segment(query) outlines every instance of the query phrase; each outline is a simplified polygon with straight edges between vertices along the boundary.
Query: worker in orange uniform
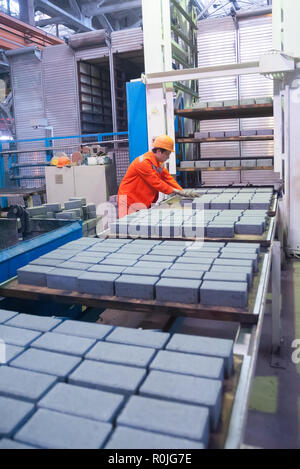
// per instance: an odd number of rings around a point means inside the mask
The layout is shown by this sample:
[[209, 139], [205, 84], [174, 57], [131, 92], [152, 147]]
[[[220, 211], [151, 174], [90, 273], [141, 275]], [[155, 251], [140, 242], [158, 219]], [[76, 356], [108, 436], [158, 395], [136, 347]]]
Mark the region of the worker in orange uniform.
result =
[[194, 191], [183, 190], [182, 188], [170, 174], [168, 170], [164, 167], [164, 163], [168, 160], [170, 155], [174, 150], [174, 142], [169, 136], [163, 135], [156, 138], [153, 143], [153, 149], [143, 155], [136, 158], [130, 165], [123, 180], [120, 185], [118, 195], [119, 218], [142, 209], [149, 208], [157, 201], [159, 192], [170, 195], [174, 194], [186, 197], [198, 197]]

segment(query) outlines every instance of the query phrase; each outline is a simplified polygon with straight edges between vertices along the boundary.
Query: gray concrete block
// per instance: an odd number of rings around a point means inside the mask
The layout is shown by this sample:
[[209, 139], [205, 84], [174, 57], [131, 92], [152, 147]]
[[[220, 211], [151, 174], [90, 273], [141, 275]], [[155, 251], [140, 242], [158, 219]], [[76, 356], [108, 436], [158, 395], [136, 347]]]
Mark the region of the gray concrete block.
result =
[[29, 348], [20, 355], [10, 362], [10, 366], [40, 373], [43, 373], [56, 376], [61, 380], [65, 380], [68, 375], [76, 368], [81, 361], [80, 357], [77, 357], [59, 353], [51, 352], [33, 348]]
[[257, 271], [258, 265], [258, 258], [257, 254], [247, 253], [248, 252], [242, 253], [235, 253], [233, 252], [227, 253], [222, 252], [220, 255], [220, 259], [224, 259], [237, 260], [241, 261], [243, 260], [248, 261], [252, 261], [252, 264], [255, 271]]
[[48, 204], [44, 204], [43, 207], [46, 207], [48, 213], [49, 212], [58, 212], [62, 210], [61, 204], [59, 203], [46, 203]]
[[141, 261], [138, 261], [134, 266], [134, 267], [139, 268], [154, 269], [158, 268], [167, 269], [174, 265], [173, 263], [165, 262], [163, 260], [159, 263], [160, 262]]
[[73, 320], [67, 320], [53, 330], [53, 332], [63, 334], [74, 336], [85, 337], [98, 340], [102, 340], [113, 330], [113, 326], [85, 322]]
[[215, 273], [216, 272], [227, 274], [225, 273], [229, 274], [233, 272], [233, 270], [235, 274], [241, 273], [242, 276], [245, 272], [247, 276], [247, 281], [250, 289], [253, 283], [253, 275], [252, 268], [251, 266], [245, 267], [247, 266], [242, 266], [234, 265], [236, 266], [224, 265], [222, 264], [218, 265], [214, 264], [211, 268], [210, 272]]
[[72, 261], [76, 258], [72, 258], [72, 260], [70, 261], [65, 262], [59, 265], [59, 268], [62, 269], [75, 270], [84, 271], [89, 269], [94, 264], [89, 263]]
[[19, 443], [10, 439], [8, 439], [4, 438], [0, 440], [0, 450], [6, 449], [9, 450], [16, 450], [20, 449], [22, 450], [29, 449], [36, 449], [36, 448], [30, 445]]
[[47, 287], [49, 288], [61, 290], [65, 290], [78, 291], [78, 277], [81, 271], [72, 269], [73, 270], [57, 268], [49, 272], [47, 276]]
[[246, 273], [237, 272], [237, 274], [232, 268], [232, 273], [229, 274], [228, 272], [224, 273], [218, 272], [213, 272], [211, 271], [204, 274], [203, 280], [213, 281], [220, 282], [248, 282], [248, 277]]
[[197, 256], [188, 255], [186, 254], [183, 256], [177, 259], [176, 264], [182, 263], [199, 264], [209, 264], [213, 262], [218, 256], [213, 254], [213, 253], [208, 252], [203, 254], [199, 252]]
[[250, 203], [250, 209], [253, 210], [269, 210], [270, 206], [270, 204], [269, 202], [261, 201], [256, 201], [252, 200]]
[[105, 362], [137, 367], [147, 368], [154, 356], [156, 352], [156, 350], [152, 348], [141, 347], [110, 342], [98, 342], [85, 356], [86, 359], [95, 360]]
[[177, 270], [199, 272], [208, 271], [210, 268], [212, 264], [202, 264], [182, 263], [174, 263], [170, 270]]
[[204, 274], [204, 271], [194, 271], [175, 269], [170, 269], [166, 270], [161, 274], [161, 278], [178, 279], [180, 279], [201, 280]]
[[82, 256], [81, 254], [73, 257], [70, 261], [66, 261], [69, 262], [88, 264], [91, 266], [89, 268], [94, 266], [95, 265], [96, 265], [106, 258], [106, 257], [105, 253], [101, 253], [102, 255], [99, 253], [87, 253], [89, 254], [82, 253]]
[[3, 364], [8, 364], [11, 360], [15, 358], [22, 353], [26, 349], [23, 347], [17, 346], [5, 343], [5, 351], [4, 356], [1, 356], [0, 365]]
[[5, 322], [17, 316], [19, 313], [13, 311], [3, 310], [5, 309], [0, 309], [0, 324]]
[[246, 130], [241, 130], [241, 136], [256, 136], [257, 134], [257, 130], [253, 129], [248, 129]]
[[135, 267], [127, 267], [123, 272], [124, 275], [132, 275], [139, 276], [137, 275], [146, 276], [159, 277], [164, 270], [165, 269], [160, 267], [157, 269], [151, 268], [151, 269]]
[[174, 334], [166, 346], [166, 349], [171, 351], [208, 356], [218, 357], [224, 359], [225, 373], [226, 377], [228, 377], [232, 374], [233, 368], [233, 341], [226, 339], [196, 336], [189, 336], [182, 334]]
[[234, 137], [239, 137], [240, 135], [240, 131], [238, 130], [232, 130], [230, 131], [225, 131], [225, 137], [233, 138]]
[[185, 249], [178, 246], [177, 247], [173, 247], [165, 245], [166, 246], [161, 246], [155, 247], [151, 250], [150, 255], [161, 256], [163, 256], [163, 258], [166, 256], [172, 256], [176, 258], [177, 257], [181, 256], [185, 251]]
[[20, 369], [9, 366], [0, 366], [0, 395], [11, 398], [24, 400], [30, 402], [36, 402], [44, 396], [57, 381], [56, 377], [45, 374]]
[[128, 267], [133, 266], [137, 263], [137, 259], [135, 258], [129, 259], [131, 258], [116, 258], [110, 259], [112, 258], [107, 258], [100, 262], [100, 265], [116, 265]]
[[47, 274], [54, 270], [54, 267], [35, 265], [28, 265], [17, 270], [18, 278], [18, 282], [21, 284], [25, 284], [39, 286], [47, 286]]
[[255, 249], [255, 250], [259, 255], [260, 251], [260, 244], [258, 243], [253, 243], [245, 244], [247, 243], [242, 243], [236, 242], [238, 243], [228, 243], [226, 244], [226, 248], [235, 249], [241, 249], [239, 248], [245, 249], [245, 248]]
[[239, 282], [226, 282], [204, 281], [200, 289], [200, 302], [205, 305], [218, 306], [226, 306], [230, 307], [243, 308], [247, 307], [248, 303], [248, 284]]
[[119, 276], [119, 274], [109, 273], [88, 272], [84, 272], [79, 276], [78, 281], [78, 291], [84, 293], [99, 295], [114, 296], [115, 293], [114, 282]]
[[221, 414], [222, 394], [222, 381], [202, 378], [158, 371], [151, 371], [139, 390], [139, 394], [142, 396], [169, 401], [173, 401], [206, 407], [209, 409], [211, 430], [216, 431]]
[[[11, 326], [43, 332], [51, 331], [51, 330], [62, 322], [61, 320], [53, 317], [38, 316], [26, 314], [20, 314], [9, 320], [6, 324], [7, 326]], [[1, 315], [1, 310], [0, 313]]]
[[197, 160], [199, 161], [195, 161], [195, 167], [197, 168], [201, 168], [206, 169], [204, 168], [209, 168], [209, 161], [205, 161]]
[[249, 200], [245, 201], [241, 201], [233, 199], [230, 203], [230, 209], [233, 210], [238, 209], [245, 210], [249, 209], [250, 205], [250, 204]]
[[159, 277], [124, 275], [124, 274], [115, 281], [115, 286], [116, 296], [120, 297], [133, 298], [143, 299], [148, 300], [153, 300], [155, 296], [155, 291], [154, 287], [159, 279]]
[[199, 289], [202, 282], [199, 280], [168, 278], [162, 278], [156, 285], [156, 300], [164, 302], [177, 302], [186, 304], [195, 304], [199, 302]]
[[209, 132], [205, 131], [201, 131], [199, 132], [195, 132], [194, 134], [194, 138], [197, 139], [209, 138]]
[[64, 414], [46, 409], [39, 409], [34, 415], [22, 428], [15, 436], [15, 440], [25, 443], [34, 445], [40, 448], [55, 449], [98, 449], [104, 446], [111, 432], [112, 428], [111, 424], [104, 422], [100, 422], [84, 418]]
[[79, 199], [75, 199], [77, 200], [67, 201], [64, 204], [64, 206], [65, 210], [69, 210], [74, 209], [81, 208], [82, 206], [83, 205], [81, 200]]
[[5, 343], [22, 347], [27, 347], [34, 340], [42, 334], [39, 332], [30, 330], [16, 327], [12, 327], [7, 325], [1, 324], [0, 327], [0, 337]]
[[120, 274], [128, 268], [126, 266], [106, 265], [101, 264], [97, 264], [95, 265], [94, 265], [88, 269], [88, 272], [109, 273], [118, 273]]
[[30, 417], [34, 412], [34, 406], [33, 404], [6, 397], [0, 396], [0, 437], [9, 437], [13, 435]]
[[133, 428], [138, 428], [142, 430], [188, 439], [201, 442], [206, 446], [208, 444], [209, 432], [209, 412], [207, 408], [173, 402], [167, 402], [156, 399], [152, 399], [139, 396], [132, 396], [117, 419], [117, 424]]
[[257, 131], [257, 135], [264, 135], [264, 136], [268, 135], [272, 135], [274, 134], [274, 130], [272, 129], [258, 129]]
[[[116, 430], [114, 431], [105, 448], [106, 449], [177, 449], [204, 449], [204, 445], [201, 443], [194, 442], [190, 440], [163, 435], [159, 433], [155, 433], [121, 426], [117, 426]], [[0, 443], [0, 449], [1, 447], [1, 441]]]
[[82, 387], [64, 383], [59, 383], [45, 396], [44, 396], [38, 404], [38, 407], [63, 413], [98, 421], [108, 422], [112, 422], [123, 403], [124, 397], [120, 395]]
[[135, 254], [133, 253], [129, 253], [115, 252], [117, 253], [110, 254], [105, 258], [114, 260], [119, 259], [135, 259], [137, 260], [141, 258], [143, 254], [139, 253]]
[[80, 386], [84, 386], [105, 391], [118, 393], [124, 395], [135, 394], [146, 375], [146, 370], [141, 368], [94, 361], [92, 360], [86, 360], [68, 377], [68, 382]]
[[164, 347], [170, 336], [170, 334], [162, 332], [156, 332], [149, 330], [145, 330], [135, 329], [123, 327], [116, 327], [111, 333], [104, 341], [117, 343], [122, 344], [132, 345], [151, 348], [156, 349], [160, 349]]
[[243, 105], [254, 105], [255, 103], [255, 98], [243, 98], [241, 99], [240, 100], [240, 104]]
[[70, 196], [69, 201], [79, 201], [77, 200], [81, 201], [83, 207], [84, 206], [85, 206], [87, 202], [87, 199], [86, 198], [76, 197], [71, 197]]
[[207, 227], [207, 231], [206, 233], [207, 237], [214, 238], [233, 238], [234, 236], [234, 226], [233, 224], [229, 225], [216, 225], [212, 224]]
[[45, 266], [52, 267], [57, 267], [66, 261], [62, 260], [46, 258], [39, 258], [29, 263], [29, 265]]
[[51, 259], [64, 260], [66, 261], [70, 259], [76, 254], [77, 254], [80, 249], [79, 247], [79, 250], [75, 250], [75, 249], [72, 251], [68, 250], [58, 249], [54, 251], [49, 252], [43, 256], [40, 257], [40, 259]]
[[171, 256], [163, 255], [165, 256], [160, 255], [151, 254], [143, 256], [140, 259], [140, 261], [155, 262], [160, 262], [163, 260], [164, 262], [168, 262], [172, 263], [176, 260], [177, 256]]
[[271, 159], [258, 159], [257, 162], [257, 166], [268, 167], [273, 167], [273, 160]]
[[97, 252], [99, 256], [104, 256], [114, 252], [118, 251], [119, 247], [118, 245], [104, 245], [102, 242], [101, 244], [92, 246], [87, 249], [84, 253], [84, 255], [87, 253], [94, 253], [96, 256]]
[[208, 102], [208, 107], [223, 107], [224, 105], [224, 101], [210, 101], [212, 102]]
[[264, 222], [245, 222], [242, 220], [235, 224], [235, 232], [238, 234], [259, 235], [261, 235], [265, 232]]
[[255, 98], [256, 105], [257, 104], [272, 104], [273, 102], [273, 98], [271, 97], [264, 97], [260, 98]]
[[77, 218], [76, 215], [77, 214], [73, 211], [68, 212], [66, 211], [62, 211], [64, 212], [59, 212], [55, 214], [56, 219], [74, 220]]
[[26, 210], [29, 214], [30, 217], [38, 216], [42, 216], [45, 215], [48, 210], [47, 207], [43, 206], [37, 206], [35, 207], [27, 207]]
[[246, 160], [242, 159], [241, 162], [241, 167], [244, 168], [252, 168], [257, 166], [257, 160]]
[[179, 374], [214, 379], [223, 380], [224, 372], [224, 360], [221, 358], [175, 352], [165, 351], [159, 351], [150, 366], [150, 370], [157, 370]]
[[180, 163], [180, 167], [183, 168], [194, 168], [195, 164], [194, 165], [194, 161], [181, 161]]
[[231, 168], [236, 167], [240, 167], [241, 165], [241, 161], [239, 160], [226, 160], [225, 162], [225, 166]]
[[220, 167], [224, 167], [225, 165], [225, 164], [224, 160], [211, 160], [210, 163], [210, 167], [218, 168]]
[[95, 343], [95, 340], [87, 338], [51, 332], [47, 332], [49, 333], [45, 333], [31, 344], [31, 347], [47, 351], [49, 351], [82, 357], [88, 352]]
[[230, 205], [230, 200], [224, 201], [218, 201], [216, 198], [211, 204], [210, 208], [214, 210], [225, 210], [229, 209]]

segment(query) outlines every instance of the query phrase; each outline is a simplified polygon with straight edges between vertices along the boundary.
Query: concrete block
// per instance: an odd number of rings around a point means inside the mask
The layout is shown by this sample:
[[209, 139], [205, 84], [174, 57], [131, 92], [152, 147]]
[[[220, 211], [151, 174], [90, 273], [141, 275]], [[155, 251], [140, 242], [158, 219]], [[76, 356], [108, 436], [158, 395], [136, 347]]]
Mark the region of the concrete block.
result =
[[243, 308], [247, 307], [248, 303], [248, 284], [239, 282], [226, 282], [204, 281], [200, 289], [200, 301], [202, 304], [214, 306], [226, 306], [230, 307]]
[[0, 438], [5, 437], [9, 437], [13, 435], [28, 419], [34, 412], [34, 405], [30, 403], [17, 400], [6, 397], [0, 396]]
[[253, 199], [250, 203], [250, 209], [253, 210], [269, 210], [270, 206], [270, 202], [260, 201], [253, 201]]
[[87, 202], [87, 199], [86, 198], [76, 197], [71, 197], [70, 196], [69, 201], [79, 201], [77, 200], [81, 201], [83, 207], [84, 206], [85, 206]]
[[59, 203], [46, 203], [48, 204], [44, 204], [43, 207], [46, 207], [48, 213], [49, 212], [58, 212], [62, 210], [61, 204]]
[[95, 340], [83, 337], [73, 336], [64, 334], [60, 334], [49, 332], [45, 333], [31, 344], [31, 347], [43, 350], [49, 351], [82, 357], [88, 352], [95, 343]]
[[205, 139], [209, 138], [209, 132], [205, 131], [201, 131], [199, 132], [195, 132], [194, 134], [194, 138], [197, 139]]
[[170, 270], [187, 271], [199, 272], [208, 271], [210, 268], [212, 264], [202, 264], [182, 263], [174, 263]]
[[113, 259], [107, 258], [100, 262], [100, 265], [116, 265], [128, 267], [133, 266], [137, 263], [137, 259], [135, 258], [130, 259], [130, 258], [123, 259], [119, 258]]
[[242, 249], [242, 250], [246, 248], [252, 250], [252, 249], [259, 254], [260, 252], [260, 244], [258, 243], [253, 243], [245, 244], [247, 243], [242, 243], [236, 242], [238, 243], [228, 243], [226, 244], [226, 248], [235, 249]]
[[222, 395], [222, 381], [202, 378], [158, 371], [151, 371], [139, 390], [139, 394], [142, 396], [169, 401], [173, 401], [206, 407], [209, 409], [210, 421], [211, 428], [214, 432], [217, 428], [221, 413]]
[[78, 291], [78, 277], [80, 274], [79, 270], [70, 269], [66, 269], [56, 268], [51, 271], [47, 276], [47, 287], [49, 288], [61, 290], [65, 290]]
[[228, 167], [232, 168], [235, 167], [240, 167], [241, 165], [241, 161], [239, 160], [226, 160], [225, 162], [225, 166]]
[[241, 273], [241, 275], [245, 273], [246, 273], [247, 277], [247, 281], [250, 289], [253, 283], [253, 277], [252, 268], [251, 266], [245, 267], [247, 266], [240, 266], [236, 265], [234, 266], [224, 265], [220, 264], [220, 265], [213, 264], [210, 271], [213, 273], [218, 272], [226, 274], [226, 273], [229, 274], [233, 272], [237, 274], [237, 273]]
[[273, 102], [273, 98], [271, 97], [264, 97], [260, 98], [255, 98], [256, 105], [257, 104], [272, 104]]
[[214, 238], [223, 238], [221, 237], [229, 238], [233, 238], [234, 236], [234, 225], [232, 224], [230, 225], [209, 225], [207, 228], [207, 237]]
[[14, 345], [22, 347], [28, 347], [31, 342], [40, 336], [40, 332], [30, 330], [16, 327], [12, 327], [7, 325], [1, 324], [0, 327], [0, 338], [7, 344]]
[[35, 265], [28, 265], [17, 270], [18, 278], [18, 282], [21, 284], [25, 284], [39, 286], [47, 286], [47, 274], [54, 270], [54, 267]]
[[250, 201], [240, 201], [233, 199], [230, 203], [230, 209], [233, 210], [239, 209], [244, 210], [245, 210], [249, 209], [250, 205]]
[[274, 134], [274, 130], [272, 129], [258, 129], [257, 131], [257, 135], [262, 135], [266, 136], [268, 135], [272, 135]]
[[230, 106], [230, 107], [234, 106], [238, 106], [239, 105], [239, 101], [238, 99], [234, 99], [232, 100], [228, 100], [224, 101], [224, 106]]
[[181, 161], [180, 163], [180, 167], [183, 168], [194, 168], [195, 164], [195, 162], [193, 161]]
[[0, 365], [4, 364], [9, 364], [10, 361], [22, 353], [25, 349], [24, 347], [12, 345], [7, 343], [5, 345], [5, 350], [4, 355], [2, 352], [1, 354], [0, 361]]
[[64, 383], [58, 383], [45, 397], [38, 403], [38, 407], [63, 413], [98, 421], [108, 422], [112, 422], [124, 401], [124, 397], [121, 395], [101, 391], [93, 389], [89, 389]]
[[73, 261], [74, 258], [71, 259], [73, 260], [65, 262], [59, 265], [59, 268], [62, 269], [74, 270], [83, 271], [87, 270], [94, 265], [90, 263], [78, 262]]
[[222, 358], [197, 355], [185, 353], [180, 353], [168, 351], [159, 351], [150, 366], [150, 370], [157, 370], [179, 374], [221, 380], [223, 380], [224, 372], [224, 361]]
[[244, 137], [251, 136], [256, 136], [257, 134], [257, 130], [253, 129], [249, 129], [245, 130], [241, 130], [241, 136], [246, 136]]
[[208, 444], [209, 432], [209, 412], [207, 408], [173, 402], [169, 402], [137, 396], [132, 396], [117, 419], [117, 424], [133, 428], [138, 428], [142, 430], [188, 439], [201, 442], [206, 446]]
[[35, 207], [27, 207], [26, 210], [29, 214], [30, 217], [38, 216], [42, 216], [45, 215], [48, 210], [47, 207], [43, 206], [37, 206]]
[[211, 271], [204, 274], [203, 280], [213, 281], [220, 282], [247, 282], [248, 284], [248, 276], [246, 273], [238, 272], [236, 273], [233, 268], [232, 273], [229, 274], [228, 272], [224, 273], [218, 272], [213, 272]]
[[211, 101], [207, 103], [208, 107], [223, 107], [224, 105], [224, 101]]
[[[12, 326], [27, 329], [44, 332], [52, 331], [51, 330], [62, 322], [61, 320], [53, 317], [38, 316], [26, 314], [19, 314], [10, 320], [5, 324], [8, 326]], [[0, 313], [1, 316], [1, 310]]]
[[254, 105], [255, 103], [255, 98], [243, 98], [241, 99], [240, 100], [240, 104], [243, 105]]
[[160, 267], [156, 269], [154, 268], [149, 269], [145, 268], [134, 267], [136, 266], [132, 267], [130, 267], [126, 268], [123, 272], [124, 275], [145, 276], [159, 277], [164, 270], [165, 269]]
[[141, 347], [121, 344], [109, 342], [98, 342], [85, 356], [86, 359], [95, 360], [103, 362], [112, 363], [129, 366], [139, 367], [143, 368], [147, 368], [154, 356], [156, 352], [156, 350], [152, 348]]
[[88, 253], [87, 254], [83, 253], [82, 254], [75, 256], [70, 260], [72, 261], [66, 261], [79, 264], [83, 263], [84, 265], [89, 264], [89, 265], [88, 269], [98, 264], [106, 258], [106, 257], [105, 253], [101, 253], [102, 254], [104, 255], [100, 255], [100, 253]]
[[163, 255], [165, 256], [160, 255], [150, 254], [148, 255], [142, 256], [140, 259], [140, 261], [153, 262], [161, 262], [162, 260], [166, 262], [173, 263], [177, 258], [177, 256], [171, 256]]
[[167, 270], [166, 270], [161, 274], [161, 278], [176, 279], [186, 279], [195, 280], [199, 280], [203, 279], [204, 271], [194, 271], [175, 269], [169, 269]]
[[189, 254], [185, 254], [185, 255], [177, 259], [176, 264], [182, 263], [197, 264], [209, 264], [213, 262], [218, 256], [211, 252], [203, 253], [197, 252], [198, 255], [193, 256]]
[[84, 322], [80, 321], [72, 320], [67, 320], [53, 330], [53, 332], [63, 334], [74, 336], [85, 337], [98, 340], [102, 340], [113, 330], [113, 326], [98, 324]]
[[258, 159], [257, 162], [257, 166], [268, 167], [273, 167], [273, 160], [271, 159]]
[[166, 346], [166, 349], [172, 351], [207, 356], [218, 357], [224, 359], [225, 374], [227, 378], [233, 373], [233, 341], [226, 339], [196, 336], [187, 336], [183, 334], [174, 334], [169, 342]]
[[66, 261], [62, 260], [46, 258], [39, 258], [29, 263], [29, 265], [45, 266], [52, 267], [57, 267]]
[[30, 445], [19, 443], [10, 439], [8, 439], [4, 438], [0, 440], [0, 450], [6, 449], [9, 450], [15, 450], [22, 449], [20, 450], [27, 449], [36, 449], [36, 448]]
[[133, 298], [143, 299], [148, 300], [153, 300], [155, 296], [154, 289], [155, 285], [159, 279], [159, 277], [125, 275], [120, 276], [115, 282], [115, 286], [116, 296], [120, 297]]
[[210, 163], [210, 167], [218, 168], [220, 167], [224, 167], [225, 165], [225, 164], [224, 160], [211, 160]]
[[117, 343], [121, 344], [134, 345], [143, 347], [147, 347], [155, 349], [159, 349], [164, 347], [170, 336], [170, 334], [162, 332], [156, 332], [148, 330], [140, 330], [130, 328], [122, 327], [116, 327], [111, 333], [104, 341]]
[[241, 167], [244, 168], [252, 168], [257, 166], [257, 160], [246, 160], [242, 159], [241, 162]]
[[17, 316], [19, 313], [13, 311], [3, 310], [5, 309], [0, 309], [0, 324], [5, 322]]
[[233, 130], [231, 131], [225, 131], [225, 137], [231, 138], [235, 137], [239, 137], [240, 135], [240, 131], [238, 130]]
[[86, 360], [68, 377], [68, 382], [80, 386], [84, 386], [105, 391], [118, 393], [124, 395], [135, 394], [146, 375], [146, 370], [141, 368], [94, 361], [92, 360]]
[[45, 255], [40, 257], [40, 259], [52, 259], [63, 260], [67, 261], [68, 260], [80, 251], [80, 249], [71, 251], [69, 250], [58, 249], [54, 251], [52, 251], [50, 252]]
[[216, 198], [211, 204], [211, 209], [216, 210], [225, 210], [229, 209], [230, 205], [230, 200], [224, 201], [219, 200], [219, 202]]
[[252, 262], [252, 265], [255, 271], [257, 271], [258, 265], [258, 258], [257, 254], [253, 254], [245, 252], [246, 253], [236, 253], [236, 254], [233, 252], [227, 253], [222, 252], [220, 256], [220, 259], [224, 259], [237, 260], [241, 261], [243, 260]]
[[115, 253], [110, 254], [105, 258], [109, 260], [110, 259], [116, 260], [117, 259], [135, 259], [137, 260], [141, 258], [143, 254], [139, 253], [136, 254], [132, 253], [127, 253], [117, 252]]
[[[106, 449], [177, 449], [204, 449], [204, 445], [201, 443], [194, 442], [190, 440], [163, 435], [160, 433], [155, 433], [121, 426], [117, 426], [116, 430], [114, 431], [105, 448]], [[1, 441], [0, 443], [0, 449], [1, 447]]]
[[79, 357], [77, 357], [59, 353], [51, 352], [33, 348], [29, 348], [20, 355], [10, 362], [10, 366], [40, 373], [43, 373], [56, 376], [61, 380], [65, 380], [68, 375], [77, 367], [81, 360]]
[[88, 272], [109, 273], [110, 273], [120, 274], [127, 269], [127, 267], [126, 266], [106, 265], [101, 264], [98, 264], [94, 265], [88, 269]]
[[85, 272], [80, 275], [78, 279], [78, 291], [84, 293], [99, 295], [114, 296], [115, 292], [114, 286], [114, 282], [119, 276], [119, 274], [110, 273], [102, 273], [92, 272], [88, 271], [90, 272]]
[[99, 256], [103, 255], [104, 256], [114, 252], [118, 251], [119, 247], [118, 245], [104, 245], [102, 242], [101, 244], [92, 246], [86, 250], [84, 254], [89, 253], [98, 253]]
[[250, 222], [245, 222], [242, 220], [235, 224], [235, 232], [238, 234], [259, 235], [263, 234], [265, 230], [264, 226], [264, 222], [254, 222], [256, 221]]
[[165, 262], [163, 260], [159, 263], [160, 262], [141, 261], [138, 261], [134, 266], [134, 267], [139, 268], [154, 269], [158, 268], [167, 269], [174, 265], [173, 263]]
[[39, 409], [34, 415], [22, 428], [15, 436], [15, 440], [25, 443], [34, 445], [40, 448], [51, 449], [98, 449], [104, 446], [111, 432], [112, 428], [111, 424], [104, 422], [100, 422], [84, 418], [64, 414], [46, 409]]
[[202, 282], [199, 280], [168, 278], [162, 278], [156, 285], [156, 300], [164, 302], [177, 302], [185, 304], [197, 304], [199, 301], [199, 289]]
[[15, 368], [11, 366], [0, 366], [0, 395], [3, 396], [23, 400], [30, 402], [36, 402], [44, 396], [57, 381], [56, 377], [45, 374]]
[[64, 206], [65, 210], [69, 210], [74, 209], [81, 208], [82, 206], [83, 205], [81, 200], [79, 199], [75, 199], [77, 200], [68, 201], [64, 203]]
[[56, 219], [62, 219], [69, 220], [73, 220], [77, 218], [76, 215], [77, 214], [73, 211], [69, 211], [71, 212], [63, 211], [65, 212], [59, 212], [55, 214]]
[[178, 246], [176, 247], [172, 247], [168, 246], [164, 245], [166, 246], [161, 246], [155, 247], [151, 250], [150, 255], [161, 256], [163, 256], [163, 260], [165, 256], [172, 256], [175, 258], [176, 258], [182, 255], [185, 251], [185, 249]]
[[195, 161], [195, 167], [197, 168], [201, 168], [206, 169], [204, 168], [209, 168], [209, 161], [205, 161], [197, 160], [199, 161]]

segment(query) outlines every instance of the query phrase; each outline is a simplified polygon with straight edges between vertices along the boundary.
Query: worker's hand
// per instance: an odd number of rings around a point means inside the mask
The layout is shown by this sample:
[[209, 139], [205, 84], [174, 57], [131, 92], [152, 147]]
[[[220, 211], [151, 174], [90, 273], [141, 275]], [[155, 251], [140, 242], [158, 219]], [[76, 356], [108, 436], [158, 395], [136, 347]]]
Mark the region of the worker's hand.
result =
[[184, 198], [195, 199], [193, 198], [199, 197], [199, 194], [196, 192], [192, 190], [182, 190], [174, 189], [173, 193], [174, 192], [177, 195]]

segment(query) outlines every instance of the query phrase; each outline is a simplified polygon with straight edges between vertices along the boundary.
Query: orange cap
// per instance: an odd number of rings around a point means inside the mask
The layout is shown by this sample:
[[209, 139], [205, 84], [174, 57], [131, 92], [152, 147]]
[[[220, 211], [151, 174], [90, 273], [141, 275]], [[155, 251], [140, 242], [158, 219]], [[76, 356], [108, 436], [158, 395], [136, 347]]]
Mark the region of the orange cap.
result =
[[60, 168], [65, 167], [63, 166], [71, 165], [71, 163], [70, 159], [66, 156], [61, 156], [58, 160], [57, 167]]
[[161, 148], [168, 151], [173, 152], [174, 150], [174, 143], [173, 139], [166, 135], [161, 135], [154, 140], [153, 144], [153, 148]]

